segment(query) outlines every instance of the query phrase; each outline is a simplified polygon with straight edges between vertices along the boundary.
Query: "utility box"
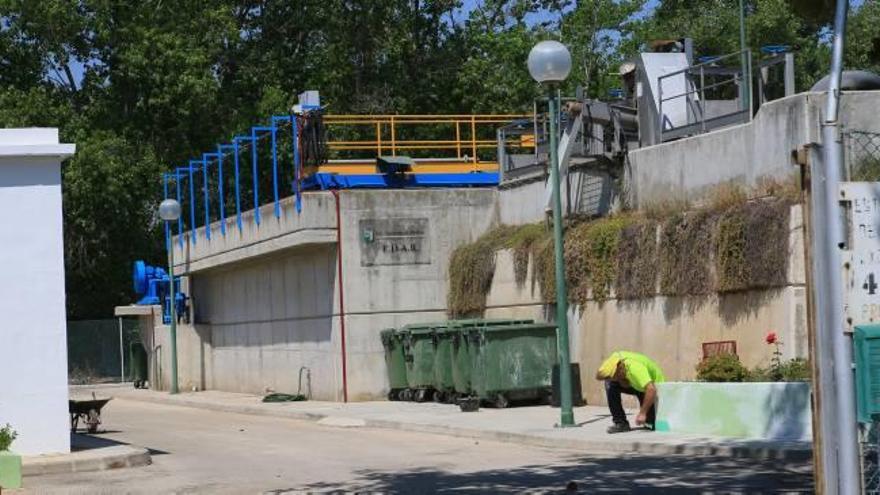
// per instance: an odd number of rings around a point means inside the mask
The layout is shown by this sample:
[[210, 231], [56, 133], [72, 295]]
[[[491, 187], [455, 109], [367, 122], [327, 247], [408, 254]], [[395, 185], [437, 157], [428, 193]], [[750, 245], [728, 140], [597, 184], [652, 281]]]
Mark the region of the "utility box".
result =
[[864, 423], [871, 423], [874, 415], [880, 414], [880, 325], [875, 324], [856, 326], [854, 330], [854, 350], [857, 405], [857, 411], [858, 421]]

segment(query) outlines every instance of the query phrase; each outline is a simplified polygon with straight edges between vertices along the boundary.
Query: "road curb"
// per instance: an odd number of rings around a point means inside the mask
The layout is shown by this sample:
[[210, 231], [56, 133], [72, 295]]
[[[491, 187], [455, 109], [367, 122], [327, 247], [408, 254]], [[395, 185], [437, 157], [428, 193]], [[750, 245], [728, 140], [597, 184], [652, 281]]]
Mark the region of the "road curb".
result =
[[[434, 424], [416, 423], [392, 420], [363, 418], [363, 427], [444, 435], [479, 440], [489, 440], [544, 448], [573, 450], [598, 453], [705, 456], [793, 461], [809, 460], [812, 456], [811, 445], [806, 442], [779, 442], [739, 440], [720, 442], [705, 441], [697, 443], [679, 443], [634, 441], [630, 442], [589, 440], [585, 439], [459, 427]], [[333, 420], [337, 416], [310, 412], [271, 408], [255, 405], [243, 405], [220, 404], [186, 398], [180, 396], [125, 394], [118, 397], [129, 400], [181, 406], [214, 411], [284, 418], [316, 422], [326, 419]]]
[[148, 449], [126, 445], [113, 446], [97, 448], [66, 454], [26, 457], [22, 457], [22, 475], [26, 477], [55, 474], [65, 474], [96, 471], [101, 471], [131, 467], [145, 466], [151, 464], [152, 460]]

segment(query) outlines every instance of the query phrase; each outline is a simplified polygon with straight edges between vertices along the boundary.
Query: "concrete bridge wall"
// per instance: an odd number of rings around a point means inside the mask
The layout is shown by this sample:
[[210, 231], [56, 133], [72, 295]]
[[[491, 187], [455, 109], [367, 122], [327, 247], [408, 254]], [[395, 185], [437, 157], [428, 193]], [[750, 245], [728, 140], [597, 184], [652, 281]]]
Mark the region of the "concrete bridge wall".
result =
[[[387, 394], [384, 357], [379, 331], [412, 323], [445, 319], [448, 263], [453, 248], [477, 238], [497, 220], [494, 189], [448, 189], [444, 190], [403, 190], [341, 191], [338, 196], [341, 233], [341, 282], [339, 264], [340, 247], [336, 242], [336, 198], [329, 192], [305, 193], [302, 214], [295, 214], [292, 201], [284, 201], [282, 219], [274, 218], [271, 205], [264, 208], [260, 227], [247, 220], [248, 229], [239, 234], [232, 220], [224, 239], [215, 224], [210, 242], [205, 239], [201, 228], [194, 244], [189, 239], [176, 249], [178, 269], [186, 273], [192, 299], [192, 325], [179, 325], [179, 386], [258, 393], [267, 391], [296, 392], [300, 387], [300, 371], [303, 367], [302, 392], [306, 390], [310, 375], [312, 398], [324, 400], [343, 400], [342, 327], [344, 320], [348, 396], [350, 400], [376, 399]], [[159, 327], [154, 335], [162, 350], [162, 388], [168, 387], [170, 359], [167, 327]]]

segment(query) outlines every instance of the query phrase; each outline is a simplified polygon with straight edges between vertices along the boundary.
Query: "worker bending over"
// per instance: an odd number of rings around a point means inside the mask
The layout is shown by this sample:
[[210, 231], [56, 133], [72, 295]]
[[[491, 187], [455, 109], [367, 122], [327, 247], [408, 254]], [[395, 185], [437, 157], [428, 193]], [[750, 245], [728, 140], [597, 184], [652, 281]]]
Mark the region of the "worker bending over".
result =
[[652, 360], [642, 354], [626, 351], [616, 351], [611, 354], [601, 365], [596, 374], [596, 380], [604, 380], [607, 400], [614, 424], [607, 429], [608, 433], [616, 433], [630, 431], [630, 426], [623, 408], [621, 400], [621, 394], [633, 395], [638, 397], [641, 407], [635, 421], [637, 425], [645, 425], [653, 429], [656, 414], [657, 392], [655, 384], [664, 382], [665, 378], [659, 366]]

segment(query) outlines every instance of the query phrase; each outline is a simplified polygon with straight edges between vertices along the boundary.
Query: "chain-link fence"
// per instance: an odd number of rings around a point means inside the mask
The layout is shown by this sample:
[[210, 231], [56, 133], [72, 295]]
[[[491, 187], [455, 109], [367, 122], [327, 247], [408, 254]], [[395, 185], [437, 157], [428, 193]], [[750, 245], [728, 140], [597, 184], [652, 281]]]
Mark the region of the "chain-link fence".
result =
[[844, 132], [846, 175], [847, 180], [854, 181], [880, 181], [880, 133], [855, 130], [849, 130]]
[[68, 372], [69, 382], [75, 384], [114, 382], [129, 380], [131, 376], [131, 366], [129, 355], [131, 342], [140, 342], [137, 320], [121, 319], [121, 329], [119, 319], [67, 321]]
[[[880, 133], [858, 130], [846, 130], [843, 134], [843, 138], [845, 150], [845, 169], [846, 179], [850, 181], [869, 182], [875, 182], [880, 181]], [[863, 483], [863, 493], [875, 495], [880, 495], [880, 421], [876, 420], [866, 425], [860, 425], [860, 436], [861, 468]]]

